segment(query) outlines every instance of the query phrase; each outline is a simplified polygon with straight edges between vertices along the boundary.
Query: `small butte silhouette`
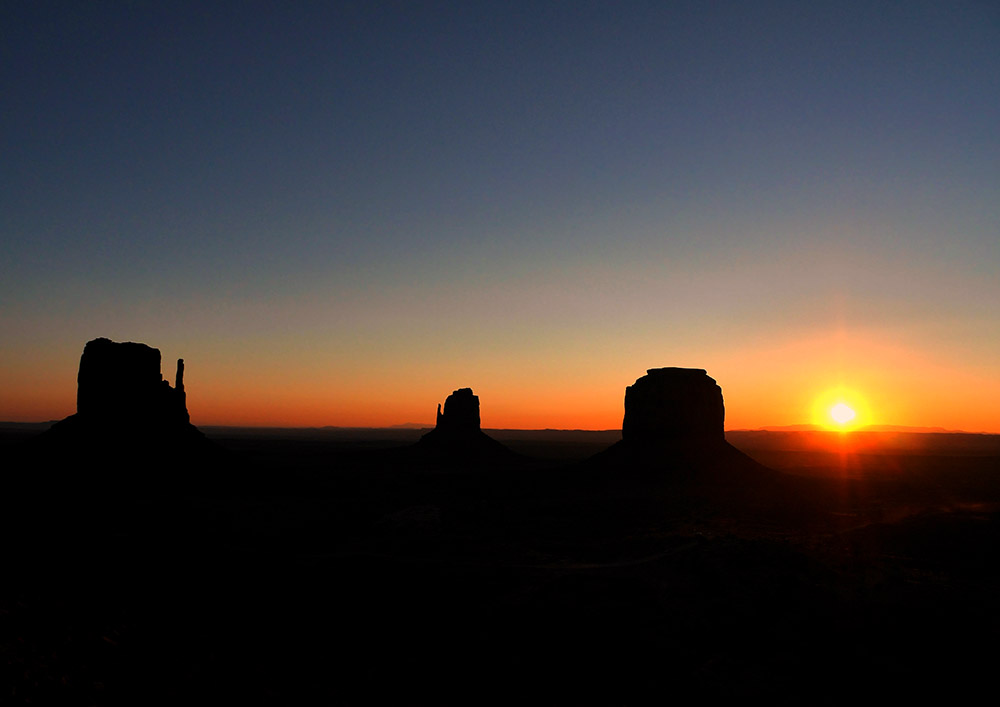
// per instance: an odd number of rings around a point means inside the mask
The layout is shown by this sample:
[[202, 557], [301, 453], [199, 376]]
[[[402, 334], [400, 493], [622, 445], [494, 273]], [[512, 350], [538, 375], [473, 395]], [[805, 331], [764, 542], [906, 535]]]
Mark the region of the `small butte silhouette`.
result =
[[438, 404], [435, 428], [423, 436], [415, 447], [420, 454], [456, 463], [480, 463], [488, 461], [503, 461], [516, 456], [511, 450], [482, 431], [481, 426], [480, 401], [471, 388], [458, 388], [446, 398], [443, 408]]

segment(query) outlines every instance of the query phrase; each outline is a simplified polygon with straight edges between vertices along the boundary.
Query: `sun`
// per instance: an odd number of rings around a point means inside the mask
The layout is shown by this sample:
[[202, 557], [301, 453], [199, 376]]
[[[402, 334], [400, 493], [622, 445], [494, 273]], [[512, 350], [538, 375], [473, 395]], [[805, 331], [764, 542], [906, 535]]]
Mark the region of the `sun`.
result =
[[829, 414], [831, 419], [839, 425], [843, 426], [850, 422], [856, 418], [856, 411], [844, 402], [838, 402], [830, 408]]
[[872, 424], [872, 412], [869, 408], [866, 397], [857, 390], [847, 388], [843, 386], [836, 386], [828, 389], [814, 398], [812, 410], [812, 422], [822, 428], [844, 432], [856, 429], [862, 426]]

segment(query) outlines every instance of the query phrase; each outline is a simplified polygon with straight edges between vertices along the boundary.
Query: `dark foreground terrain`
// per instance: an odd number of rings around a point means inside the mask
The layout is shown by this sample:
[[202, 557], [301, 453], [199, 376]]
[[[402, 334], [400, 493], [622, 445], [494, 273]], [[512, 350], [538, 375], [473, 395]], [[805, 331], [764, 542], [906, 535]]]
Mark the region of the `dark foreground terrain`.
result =
[[716, 470], [697, 480], [669, 459], [661, 473], [616, 473], [581, 461], [616, 441], [615, 433], [490, 433], [519, 456], [469, 460], [424, 455], [400, 446], [417, 440], [420, 431], [277, 431], [205, 430], [222, 452], [183, 463], [160, 456], [68, 458], [51, 454], [39, 445], [34, 429], [3, 431], [3, 581], [0, 591], [0, 639], [3, 655], [0, 702], [14, 704], [214, 704], [527, 703], [726, 703], [748, 699], [791, 704], [900, 703], [995, 698], [1000, 609], [1000, 437], [976, 435], [825, 435], [817, 433], [730, 432], [728, 441], [777, 472], [743, 477]]

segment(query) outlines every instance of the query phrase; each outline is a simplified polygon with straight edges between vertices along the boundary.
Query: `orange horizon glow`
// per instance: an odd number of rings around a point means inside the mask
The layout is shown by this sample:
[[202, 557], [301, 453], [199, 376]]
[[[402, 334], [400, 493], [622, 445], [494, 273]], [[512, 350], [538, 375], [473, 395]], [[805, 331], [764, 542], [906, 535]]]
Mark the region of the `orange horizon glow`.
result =
[[[262, 386], [259, 390], [230, 390], [214, 385], [208, 390], [202, 390], [189, 380], [187, 384], [189, 409], [193, 424], [213, 426], [261, 427], [387, 427], [406, 424], [422, 424], [432, 428], [437, 406], [456, 388], [470, 385], [480, 398], [483, 428], [500, 429], [560, 429], [605, 430], [621, 429], [623, 413], [624, 384], [617, 393], [593, 390], [534, 399], [531, 410], [519, 404], [518, 395], [463, 382], [447, 387], [436, 395], [430, 393], [417, 400], [399, 395], [393, 403], [356, 394], [343, 396], [335, 408], [324, 391]], [[939, 419], [875, 416], [863, 397], [854, 392], [843, 396], [841, 389], [835, 388], [813, 398], [810, 415], [767, 414], [761, 405], [757, 410], [724, 389], [727, 430], [753, 429], [810, 423], [823, 430], [848, 432], [874, 425], [897, 425], [992, 433], [1000, 433], [1000, 425], [970, 424]], [[48, 391], [44, 395], [20, 397], [20, 413], [8, 409], [0, 418], [7, 421], [36, 422], [61, 419], [75, 412], [75, 393]], [[838, 423], [831, 417], [831, 408], [845, 402], [856, 413], [853, 419]]]
[[[190, 399], [188, 406], [192, 423], [198, 426], [301, 428], [336, 427], [355, 428], [382, 428], [414, 424], [433, 427], [436, 406], [447, 398], [445, 393], [440, 399], [424, 405], [357, 409], [353, 415], [331, 414], [324, 405], [299, 406], [287, 400], [266, 410], [230, 406], [217, 401]], [[481, 415], [483, 428], [538, 430], [545, 429], [602, 431], [621, 429], [623, 413], [589, 412], [581, 409], [569, 414], [505, 414], [484, 400]], [[783, 418], [748, 421], [730, 415], [727, 405], [726, 431], [789, 427], [808, 424], [817, 429], [845, 433], [860, 431], [872, 426], [889, 425], [973, 433], [1000, 434], [1000, 426], [968, 425], [908, 419], [901, 422], [894, 420], [874, 422], [836, 424], [827, 414], [820, 424], [804, 418]], [[60, 404], [24, 406], [23, 412], [5, 412], [0, 419], [9, 422], [30, 423], [56, 421], [75, 413], [75, 404], [60, 400]]]
[[[437, 406], [456, 388], [471, 387], [479, 397], [484, 428], [609, 430], [622, 428], [624, 390], [649, 368], [670, 365], [705, 368], [723, 389], [727, 430], [814, 424], [824, 429], [848, 431], [875, 425], [896, 425], [1000, 434], [1000, 384], [989, 370], [960, 369], [873, 336], [835, 334], [713, 352], [694, 348], [663, 355], [660, 341], [622, 354], [611, 345], [567, 362], [556, 349], [545, 360], [532, 350], [475, 357], [474, 365], [463, 359], [364, 359], [348, 355], [330, 360], [321, 354], [297, 349], [281, 358], [282, 352], [213, 349], [186, 341], [182, 351], [163, 351], [164, 370], [171, 376], [169, 362], [184, 355], [188, 406], [193, 424], [256, 427], [388, 427], [405, 424], [433, 425]], [[34, 422], [62, 419], [75, 412], [76, 372], [80, 353], [78, 349], [5, 364], [6, 383], [0, 406], [0, 420]], [[830, 418], [831, 407], [842, 402], [856, 412], [855, 418], [840, 426]]]

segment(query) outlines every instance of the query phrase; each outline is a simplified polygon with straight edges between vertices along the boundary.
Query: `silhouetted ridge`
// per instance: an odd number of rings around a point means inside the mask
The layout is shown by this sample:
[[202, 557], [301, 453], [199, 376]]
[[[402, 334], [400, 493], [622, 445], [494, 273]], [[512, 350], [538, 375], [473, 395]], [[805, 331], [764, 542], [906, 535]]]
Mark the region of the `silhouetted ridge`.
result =
[[443, 407], [438, 404], [436, 428], [422, 437], [417, 446], [421, 451], [453, 461], [481, 461], [493, 458], [503, 458], [514, 455], [509, 449], [481, 431], [480, 405], [479, 399], [470, 388], [461, 388], [454, 391], [446, 400]]

